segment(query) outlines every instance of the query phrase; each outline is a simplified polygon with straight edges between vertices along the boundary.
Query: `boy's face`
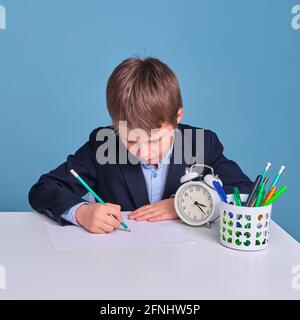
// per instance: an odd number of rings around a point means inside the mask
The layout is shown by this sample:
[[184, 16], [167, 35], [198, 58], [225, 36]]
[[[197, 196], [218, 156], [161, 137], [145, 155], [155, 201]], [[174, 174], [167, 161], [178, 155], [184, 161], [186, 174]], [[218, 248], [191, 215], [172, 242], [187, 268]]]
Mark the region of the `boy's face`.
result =
[[125, 130], [125, 128], [121, 126], [119, 128], [119, 136], [122, 142], [131, 154], [149, 164], [156, 165], [169, 151], [173, 141], [174, 137], [174, 126], [168, 123], [164, 123], [159, 129], [155, 129], [151, 130], [151, 133], [145, 131], [141, 129], [129, 129]]

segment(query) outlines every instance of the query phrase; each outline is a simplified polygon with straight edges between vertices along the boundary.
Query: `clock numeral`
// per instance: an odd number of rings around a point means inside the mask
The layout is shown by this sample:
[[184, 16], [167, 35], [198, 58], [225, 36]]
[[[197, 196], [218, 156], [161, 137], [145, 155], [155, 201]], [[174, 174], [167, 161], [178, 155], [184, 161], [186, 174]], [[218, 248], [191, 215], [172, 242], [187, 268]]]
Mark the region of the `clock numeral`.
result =
[[200, 191], [200, 186], [197, 186], [196, 189], [196, 191]]

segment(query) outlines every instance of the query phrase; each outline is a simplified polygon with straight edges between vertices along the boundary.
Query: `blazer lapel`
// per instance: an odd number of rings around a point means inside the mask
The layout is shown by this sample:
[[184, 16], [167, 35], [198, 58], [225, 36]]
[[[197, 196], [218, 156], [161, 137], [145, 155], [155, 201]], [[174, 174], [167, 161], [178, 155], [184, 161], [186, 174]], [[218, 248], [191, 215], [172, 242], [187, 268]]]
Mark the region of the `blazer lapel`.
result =
[[[183, 144], [179, 141], [182, 141], [180, 139], [176, 139], [176, 132], [175, 130], [174, 146], [172, 152], [172, 154], [170, 160], [169, 168], [165, 185], [165, 187], [162, 200], [163, 199], [165, 199], [176, 193], [177, 189], [181, 186], [180, 179], [185, 173], [185, 170], [187, 166], [185, 162], [183, 157], [184, 153]], [[174, 155], [176, 148], [179, 150], [181, 149], [182, 153], [182, 160], [180, 164], [175, 163], [175, 159]], [[178, 128], [179, 128], [180, 131], [180, 125]]]
[[123, 176], [126, 182], [131, 195], [132, 199], [136, 206], [136, 208], [138, 208], [146, 204], [150, 204], [149, 200], [147, 190], [143, 173], [140, 164], [138, 164], [134, 165], [129, 163], [127, 164], [121, 164], [119, 165], [123, 174]]
[[[119, 164], [122, 173], [125, 180], [133, 201], [135, 203], [136, 209], [146, 204], [150, 203], [147, 191], [145, 180], [140, 163], [131, 164], [128, 159], [126, 164]], [[119, 159], [119, 153], [117, 150], [117, 159]], [[129, 156], [128, 154], [128, 150], [126, 150], [127, 154], [127, 160]], [[122, 144], [120, 148], [125, 148]], [[116, 142], [119, 143], [119, 141]]]

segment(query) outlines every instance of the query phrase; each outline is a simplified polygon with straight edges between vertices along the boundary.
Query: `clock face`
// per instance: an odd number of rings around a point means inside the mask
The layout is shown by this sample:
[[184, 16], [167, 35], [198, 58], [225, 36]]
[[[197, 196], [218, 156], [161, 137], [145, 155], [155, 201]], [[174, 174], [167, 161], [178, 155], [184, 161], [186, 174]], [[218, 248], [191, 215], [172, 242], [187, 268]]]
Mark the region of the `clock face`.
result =
[[180, 212], [184, 219], [187, 223], [191, 222], [193, 224], [201, 223], [209, 218], [212, 212], [213, 208], [213, 201], [212, 196], [208, 189], [198, 184], [187, 184], [180, 187], [182, 188], [177, 199], [177, 206]]

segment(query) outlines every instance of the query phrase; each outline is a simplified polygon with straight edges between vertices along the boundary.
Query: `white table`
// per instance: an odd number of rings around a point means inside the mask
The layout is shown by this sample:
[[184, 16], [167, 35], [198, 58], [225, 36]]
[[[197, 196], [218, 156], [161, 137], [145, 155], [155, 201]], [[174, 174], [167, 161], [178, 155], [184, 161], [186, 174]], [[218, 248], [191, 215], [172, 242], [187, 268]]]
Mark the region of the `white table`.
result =
[[272, 223], [270, 247], [264, 251], [252, 252], [240, 252], [223, 247], [218, 240], [218, 223], [214, 224], [211, 229], [205, 227], [197, 228], [182, 225], [200, 244], [194, 245], [136, 248], [121, 248], [59, 251], [52, 249], [44, 222], [45, 217], [35, 213], [26, 212], [4, 213], [0, 214], [0, 265], [4, 266], [6, 271], [6, 290], [0, 290], [0, 299], [245, 299], [300, 299], [300, 290], [292, 289], [292, 267], [300, 264], [300, 245], [274, 222]]

